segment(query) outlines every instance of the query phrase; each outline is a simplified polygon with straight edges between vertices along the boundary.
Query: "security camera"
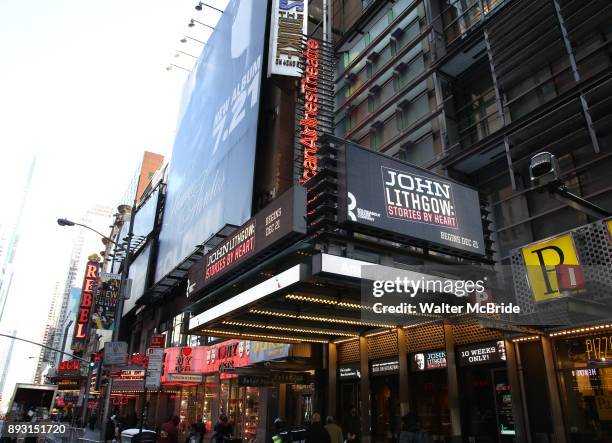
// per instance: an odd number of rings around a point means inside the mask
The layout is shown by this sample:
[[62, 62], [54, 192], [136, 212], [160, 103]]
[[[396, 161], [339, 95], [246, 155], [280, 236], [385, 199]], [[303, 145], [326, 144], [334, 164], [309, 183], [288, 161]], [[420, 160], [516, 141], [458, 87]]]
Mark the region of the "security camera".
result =
[[530, 167], [530, 179], [533, 187], [537, 187], [545, 185], [552, 186], [560, 186], [563, 184], [560, 178], [560, 167], [557, 158], [552, 154], [548, 152], [543, 152], [535, 155], [531, 158]]

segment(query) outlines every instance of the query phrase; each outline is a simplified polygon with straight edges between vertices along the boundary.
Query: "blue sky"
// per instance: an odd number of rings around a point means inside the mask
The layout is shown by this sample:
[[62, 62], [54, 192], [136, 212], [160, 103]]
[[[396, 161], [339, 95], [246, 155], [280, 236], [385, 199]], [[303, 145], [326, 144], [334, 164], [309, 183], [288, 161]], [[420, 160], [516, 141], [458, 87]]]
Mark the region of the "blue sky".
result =
[[[176, 0], [0, 0], [0, 198], [4, 208], [0, 213], [0, 224], [6, 224], [14, 215], [15, 202], [33, 153], [37, 153], [38, 163], [25, 215], [12, 294], [0, 331], [5, 332], [17, 327], [21, 336], [34, 340], [41, 338], [55, 281], [64, 279], [73, 234], [58, 227], [54, 220], [59, 216], [78, 218], [84, 211], [95, 204], [114, 206], [127, 187], [144, 149], [168, 155], [172, 146], [181, 91], [187, 73], [179, 69], [165, 70], [170, 63], [191, 68], [194, 59], [183, 55], [174, 59], [177, 48], [198, 56], [202, 46], [191, 40], [185, 45], [178, 41], [185, 35], [205, 41], [210, 31], [200, 25], [188, 29], [189, 18], [211, 24], [215, 24], [219, 14], [211, 10], [195, 11], [196, 1]], [[16, 381], [29, 381], [37, 359], [22, 358], [37, 355], [39, 350], [27, 345], [17, 345], [15, 355], [23, 356], [12, 363], [5, 398]], [[223, 8], [227, 0], [210, 0], [209, 3]]]

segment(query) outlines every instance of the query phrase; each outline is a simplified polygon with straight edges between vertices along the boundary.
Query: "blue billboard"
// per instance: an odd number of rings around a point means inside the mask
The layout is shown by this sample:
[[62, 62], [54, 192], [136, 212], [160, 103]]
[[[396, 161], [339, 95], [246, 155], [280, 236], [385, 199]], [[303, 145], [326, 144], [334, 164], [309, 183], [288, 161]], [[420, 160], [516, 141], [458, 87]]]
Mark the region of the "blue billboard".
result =
[[242, 225], [251, 215], [251, 204], [266, 20], [268, 2], [255, 2], [251, 0], [231, 0], [213, 32], [186, 83], [175, 141], [169, 168], [166, 199], [155, 280], [157, 282], [171, 271], [200, 245], [226, 224]]

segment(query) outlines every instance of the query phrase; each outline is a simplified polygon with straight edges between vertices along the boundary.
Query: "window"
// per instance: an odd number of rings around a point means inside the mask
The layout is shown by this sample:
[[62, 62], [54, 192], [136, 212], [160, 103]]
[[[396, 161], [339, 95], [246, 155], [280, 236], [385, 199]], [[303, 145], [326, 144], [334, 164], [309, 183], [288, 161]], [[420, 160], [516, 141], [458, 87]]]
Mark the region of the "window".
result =
[[173, 318], [172, 325], [170, 331], [171, 336], [170, 341], [170, 347], [181, 346], [182, 337], [183, 333], [183, 329], [184, 321], [183, 322], [184, 314], [179, 314]]

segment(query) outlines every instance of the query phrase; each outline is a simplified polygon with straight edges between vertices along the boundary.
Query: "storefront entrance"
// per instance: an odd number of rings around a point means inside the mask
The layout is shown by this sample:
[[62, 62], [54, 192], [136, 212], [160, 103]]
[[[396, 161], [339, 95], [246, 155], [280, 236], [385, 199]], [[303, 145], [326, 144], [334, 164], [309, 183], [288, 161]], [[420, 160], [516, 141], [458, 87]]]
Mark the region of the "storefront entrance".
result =
[[512, 392], [507, 375], [505, 346], [503, 341], [495, 341], [475, 344], [459, 348], [457, 352], [457, 361], [459, 366], [460, 394], [462, 422], [462, 430], [467, 442], [482, 443], [509, 443], [515, 441], [515, 431], [512, 408]]
[[460, 394], [461, 398], [462, 422], [463, 434], [468, 436], [468, 441], [487, 443], [507, 443], [515, 441], [515, 435], [512, 411], [512, 395], [505, 367], [478, 366], [461, 370], [460, 377], [462, 381]]
[[372, 396], [372, 424], [374, 441], [378, 443], [395, 442], [398, 436], [400, 424], [399, 395], [398, 375], [388, 375], [390, 376], [373, 377], [371, 382]]
[[448, 391], [446, 370], [441, 369], [424, 372], [414, 373], [410, 377], [411, 408], [417, 415], [420, 428], [427, 433], [431, 437], [439, 440], [443, 437], [451, 435], [451, 429], [450, 416], [448, 406]]
[[558, 340], [555, 347], [558, 360], [560, 364], [559, 371], [560, 386], [570, 443], [595, 442], [612, 442], [612, 335], [597, 335], [590, 336]]

